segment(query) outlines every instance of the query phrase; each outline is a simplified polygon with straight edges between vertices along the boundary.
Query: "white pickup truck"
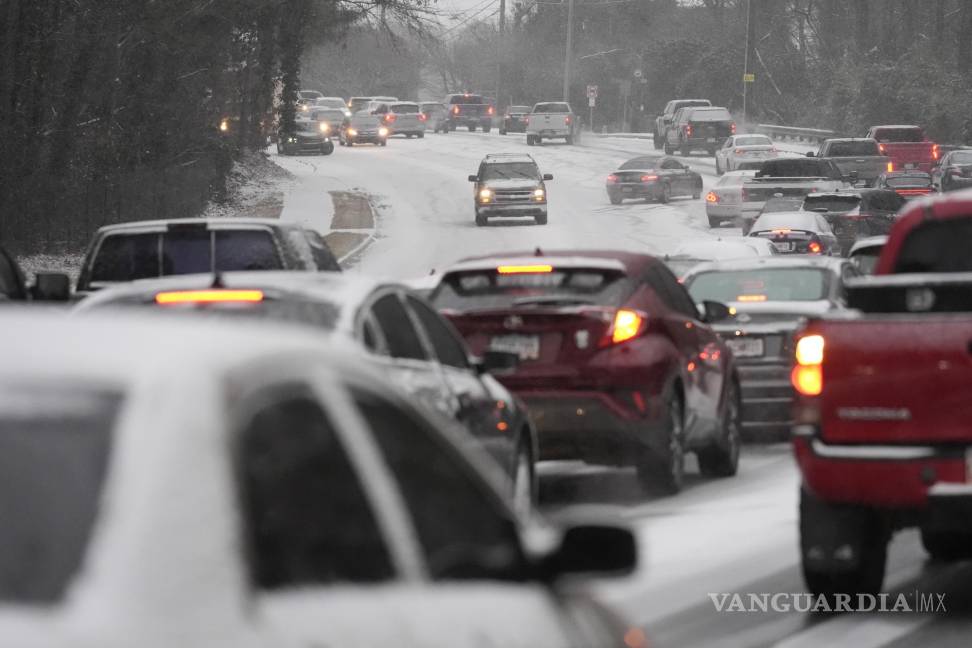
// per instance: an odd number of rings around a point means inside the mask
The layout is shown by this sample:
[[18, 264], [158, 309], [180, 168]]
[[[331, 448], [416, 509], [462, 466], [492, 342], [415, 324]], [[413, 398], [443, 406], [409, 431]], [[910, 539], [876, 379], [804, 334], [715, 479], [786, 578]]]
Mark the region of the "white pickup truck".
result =
[[542, 102], [536, 104], [528, 117], [528, 122], [526, 128], [527, 145], [540, 145], [544, 139], [557, 138], [564, 138], [567, 144], [572, 144], [574, 139], [576, 123], [574, 114], [569, 104], [565, 102]]

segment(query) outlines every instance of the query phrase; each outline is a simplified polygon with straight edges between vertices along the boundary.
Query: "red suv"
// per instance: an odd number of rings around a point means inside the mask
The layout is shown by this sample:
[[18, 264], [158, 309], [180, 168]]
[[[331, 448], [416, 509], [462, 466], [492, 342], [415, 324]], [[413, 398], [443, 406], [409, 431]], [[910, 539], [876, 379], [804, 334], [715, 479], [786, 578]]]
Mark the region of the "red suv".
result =
[[590, 463], [636, 466], [640, 481], [649, 492], [674, 493], [682, 487], [684, 452], [695, 451], [703, 475], [732, 476], [737, 470], [740, 433], [739, 385], [731, 353], [704, 320], [712, 321], [729, 316], [726, 305], [706, 302], [704, 317], [677, 279], [660, 260], [647, 255], [606, 251], [564, 251], [546, 254], [538, 251], [507, 256], [468, 259], [447, 270], [430, 299], [451, 320], [477, 355], [490, 351], [513, 351], [521, 358], [517, 369], [500, 380], [526, 402], [539, 435], [540, 459], [582, 459]]

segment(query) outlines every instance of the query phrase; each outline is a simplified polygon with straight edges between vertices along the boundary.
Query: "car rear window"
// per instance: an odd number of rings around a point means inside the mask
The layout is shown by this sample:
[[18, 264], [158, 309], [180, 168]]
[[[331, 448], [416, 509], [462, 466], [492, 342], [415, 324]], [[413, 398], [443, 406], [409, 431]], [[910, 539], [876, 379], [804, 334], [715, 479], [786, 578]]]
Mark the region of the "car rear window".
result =
[[478, 95], [458, 95], [450, 98], [450, 104], [485, 104], [483, 97]]
[[531, 112], [540, 114], [547, 113], [561, 114], [571, 112], [567, 103], [540, 103], [535, 106]]
[[417, 104], [405, 103], [403, 104], [396, 104], [391, 106], [391, 110], [396, 113], [400, 114], [411, 113], [419, 113], [419, 108]]
[[810, 195], [804, 200], [803, 209], [809, 211], [813, 211], [843, 213], [848, 212], [856, 208], [861, 204], [862, 198], [857, 195], [850, 194], [845, 196], [816, 196]]
[[829, 177], [833, 175], [833, 170], [829, 163], [821, 160], [805, 158], [793, 158], [789, 159], [771, 160], [763, 163], [756, 177]]
[[493, 163], [485, 165], [483, 171], [481, 180], [487, 181], [492, 180], [517, 179], [523, 179], [538, 180], [540, 177], [539, 170], [535, 164], [528, 162], [508, 162], [504, 163]]
[[646, 157], [637, 157], [639, 158], [634, 158], [625, 162], [620, 166], [620, 170], [629, 170], [633, 169], [638, 170], [643, 170], [654, 169], [659, 160]]
[[695, 108], [690, 111], [688, 115], [688, 120], [693, 122], [732, 121], [732, 117], [726, 108]]
[[924, 134], [922, 129], [915, 127], [913, 128], [883, 128], [876, 131], [874, 137], [878, 142], [887, 143], [910, 142], [920, 142], [924, 141]]
[[112, 433], [123, 398], [120, 393], [79, 384], [33, 384], [19, 380], [0, 383], [0, 516], [0, 602], [23, 604], [46, 604], [59, 602], [80, 568], [97, 518], [112, 443]]
[[752, 232], [789, 228], [813, 231], [818, 231], [819, 229], [815, 214], [808, 212], [803, 213], [799, 212], [776, 212], [760, 215], [752, 226]]
[[91, 282], [123, 282], [152, 277], [222, 271], [259, 270], [274, 270], [283, 268], [272, 234], [265, 230], [209, 230], [200, 228], [173, 229], [163, 233], [123, 234], [110, 235], [105, 238], [98, 251], [92, 271]]
[[724, 302], [801, 301], [814, 301], [826, 298], [828, 287], [828, 272], [817, 268], [762, 268], [750, 270], [719, 270], [703, 272], [686, 279], [685, 284], [690, 294], [697, 303], [706, 300]]
[[969, 252], [969, 243], [972, 239], [972, 216], [953, 219], [927, 221], [917, 226], [903, 241], [894, 269], [894, 273], [921, 272], [972, 272], [972, 256]]
[[630, 293], [629, 282], [623, 273], [611, 270], [576, 268], [560, 270], [554, 269], [548, 272], [520, 272], [502, 275], [499, 270], [481, 270], [453, 273], [446, 276], [432, 294], [431, 300], [437, 309], [464, 311], [521, 306], [526, 308], [547, 305], [593, 305], [618, 307]]
[[931, 178], [927, 175], [911, 175], [907, 176], [887, 177], [886, 182], [889, 187], [899, 188], [910, 187], [927, 187], [931, 185]]
[[772, 145], [772, 140], [765, 136], [742, 136], [735, 139], [735, 145], [740, 146], [750, 146], [763, 145], [768, 146]]
[[860, 141], [832, 142], [829, 146], [829, 155], [835, 157], [868, 156], [875, 156], [880, 155], [877, 142], [872, 140], [864, 140]]
[[751, 178], [754, 174], [725, 174], [719, 178], [715, 186], [720, 187], [733, 187], [740, 186]]

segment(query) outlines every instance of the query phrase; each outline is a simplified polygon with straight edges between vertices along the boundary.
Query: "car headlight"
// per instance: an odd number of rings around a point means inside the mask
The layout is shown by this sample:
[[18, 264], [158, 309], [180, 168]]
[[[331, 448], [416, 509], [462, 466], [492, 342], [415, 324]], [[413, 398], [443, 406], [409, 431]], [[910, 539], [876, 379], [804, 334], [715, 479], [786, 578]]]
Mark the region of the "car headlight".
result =
[[320, 131], [325, 134], [330, 132], [330, 125], [326, 122], [320, 122], [319, 127]]
[[545, 190], [542, 188], [536, 188], [533, 193], [534, 199], [539, 202], [545, 201]]
[[293, 143], [297, 143], [297, 141], [298, 141], [296, 137], [289, 137], [288, 140], [288, 142]]
[[358, 133], [356, 129], [352, 128], [347, 129], [347, 134], [352, 137], [357, 136]]
[[229, 129], [229, 120], [227, 119], [222, 119], [220, 122], [219, 126], [219, 130], [222, 132], [227, 132]]
[[344, 115], [347, 117], [351, 117], [352, 115], [352, 114], [350, 110], [344, 110]]
[[380, 127], [378, 131], [379, 136], [383, 137], [387, 136], [389, 132], [387, 128], [383, 127]]
[[492, 190], [488, 188], [482, 188], [479, 192], [478, 196], [480, 201], [484, 203], [490, 202], [493, 196]]

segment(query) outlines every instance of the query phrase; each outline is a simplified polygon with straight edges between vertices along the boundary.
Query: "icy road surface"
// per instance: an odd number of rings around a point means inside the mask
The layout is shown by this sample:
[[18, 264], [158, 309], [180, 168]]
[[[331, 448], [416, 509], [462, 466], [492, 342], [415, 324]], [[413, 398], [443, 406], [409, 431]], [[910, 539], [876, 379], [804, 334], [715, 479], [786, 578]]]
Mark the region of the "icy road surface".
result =
[[[571, 463], [542, 464], [542, 496], [549, 507], [580, 502], [618, 505], [640, 532], [643, 562], [635, 578], [601, 585], [605, 597], [646, 628], [652, 647], [837, 646], [968, 646], [972, 630], [972, 562], [946, 566], [928, 562], [915, 531], [898, 534], [890, 547], [886, 593], [944, 593], [948, 615], [899, 613], [829, 615], [792, 612], [717, 612], [709, 594], [804, 593], [798, 554], [797, 512], [798, 476], [787, 446], [745, 447], [738, 477], [725, 480], [702, 480], [690, 460], [687, 488], [678, 496], [645, 501], [639, 495], [632, 471], [611, 470]], [[572, 247], [629, 249], [657, 254], [672, 253], [683, 241], [714, 236], [739, 237], [738, 228], [709, 229], [702, 201], [676, 197], [668, 206], [634, 201], [611, 207], [604, 189], [604, 178], [625, 160], [638, 155], [660, 155], [647, 139], [589, 138], [580, 145], [549, 144], [527, 148], [524, 136], [457, 132], [411, 140], [395, 137], [384, 147], [338, 147], [330, 157], [273, 158], [298, 178], [285, 197], [283, 218], [298, 220], [327, 233], [333, 213], [328, 191], [353, 190], [370, 194], [378, 213], [377, 237], [354, 262], [353, 271], [403, 278], [418, 277], [443, 268], [467, 255]], [[543, 172], [556, 178], [548, 183], [549, 225], [536, 227], [531, 221], [506, 220], [481, 229], [473, 223], [472, 188], [466, 177], [475, 173], [484, 154], [520, 151], [534, 156]], [[696, 155], [681, 159], [704, 176], [704, 194], [716, 180], [712, 158]]]

